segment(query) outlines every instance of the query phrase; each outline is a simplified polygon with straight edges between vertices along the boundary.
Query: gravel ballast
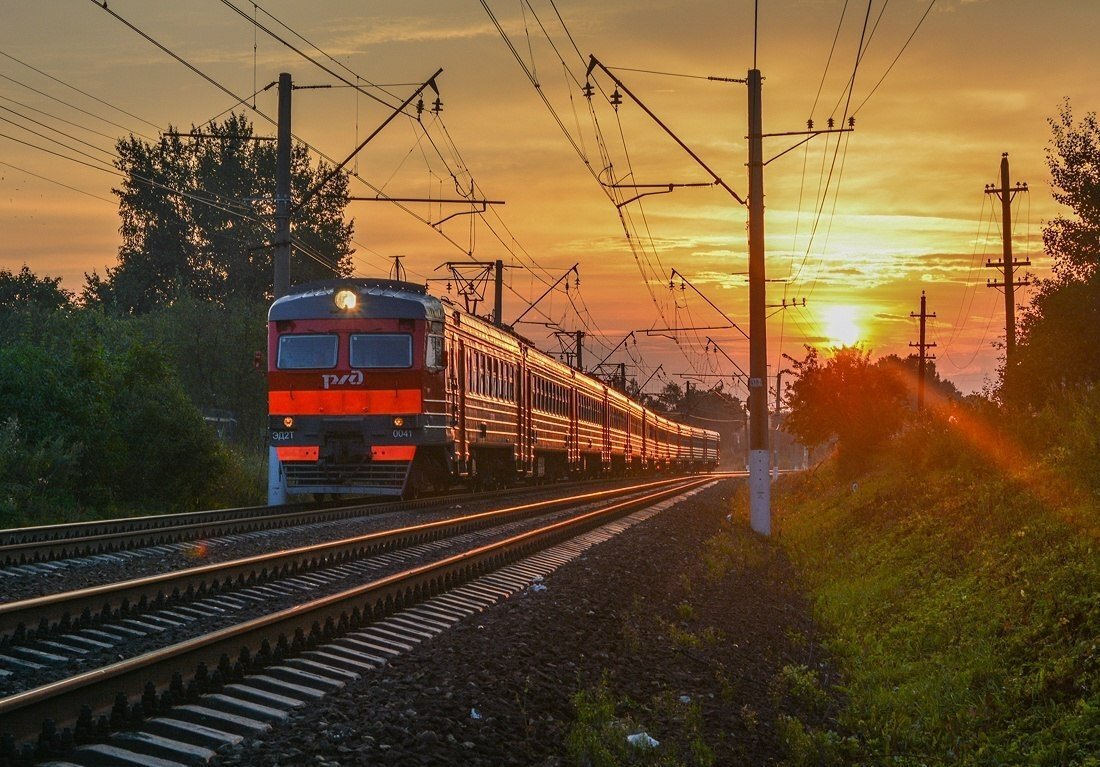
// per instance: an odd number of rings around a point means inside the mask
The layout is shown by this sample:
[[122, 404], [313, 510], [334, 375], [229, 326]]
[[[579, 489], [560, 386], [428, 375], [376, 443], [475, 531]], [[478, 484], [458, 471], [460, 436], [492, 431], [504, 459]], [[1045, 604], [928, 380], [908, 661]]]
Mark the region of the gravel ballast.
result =
[[[822, 675], [826, 671], [807, 603], [799, 591], [793, 568], [776, 545], [753, 534], [733, 511], [736, 480], [726, 480], [630, 529], [549, 575], [537, 589], [528, 589], [460, 623], [345, 688], [292, 715], [291, 723], [220, 757], [222, 765], [563, 765], [577, 763], [569, 754], [626, 751], [629, 762], [673, 764], [767, 764], [783, 756], [777, 724], [781, 714], [816, 723], [823, 713], [806, 711], [805, 696], [794, 696], [785, 682], [793, 668], [807, 667]], [[631, 754], [625, 737], [643, 732], [658, 743], [649, 754]]]

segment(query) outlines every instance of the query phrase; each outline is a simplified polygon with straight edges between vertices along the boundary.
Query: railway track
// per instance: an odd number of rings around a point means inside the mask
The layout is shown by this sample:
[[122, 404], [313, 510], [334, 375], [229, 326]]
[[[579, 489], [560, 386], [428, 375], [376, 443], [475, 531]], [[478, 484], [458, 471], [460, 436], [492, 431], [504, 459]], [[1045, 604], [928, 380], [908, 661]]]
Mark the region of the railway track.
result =
[[[466, 610], [477, 609], [478, 598], [499, 597], [499, 586], [466, 584], [467, 596], [443, 595], [448, 590], [613, 519], [711, 480], [707, 478], [652, 483], [623, 501], [621, 490], [589, 493], [576, 498], [537, 502], [453, 520], [435, 522], [175, 573], [0, 606], [0, 655], [8, 658], [8, 689], [52, 664], [82, 668], [73, 677], [57, 672], [51, 681], [0, 698], [0, 764], [27, 764], [141, 719], [154, 719], [143, 753], [150, 758], [173, 750], [159, 741], [188, 722], [201, 730], [219, 717], [233, 725], [219, 737], [244, 736], [251, 726], [269, 726], [292, 700], [302, 702], [382, 662], [413, 639], [428, 638]], [[435, 617], [401, 618], [394, 613], [429, 599], [437, 602]], [[98, 666], [122, 645], [137, 654]], [[193, 737], [182, 742], [200, 750], [216, 745], [212, 734], [199, 745]], [[185, 718], [167, 723], [155, 714], [172, 710]], [[85, 748], [86, 764], [110, 757]], [[74, 662], [73, 655], [101, 659], [92, 664]], [[488, 527], [504, 521], [506, 526], [486, 538]], [[564, 515], [563, 509], [580, 504], [585, 511]], [[531, 518], [559, 514], [535, 524]], [[255, 682], [239, 687], [246, 675]]]
[[70, 523], [0, 530], [0, 567], [33, 574], [48, 571], [46, 564], [57, 560], [84, 557], [100, 557], [141, 548], [152, 548], [222, 536], [240, 535], [254, 532], [350, 519], [364, 515], [451, 506], [524, 493], [541, 494], [567, 492], [579, 487], [608, 485], [605, 481], [571, 483], [547, 486], [426, 497], [402, 501], [378, 501], [362, 499], [355, 503], [298, 504], [289, 506], [261, 506]]

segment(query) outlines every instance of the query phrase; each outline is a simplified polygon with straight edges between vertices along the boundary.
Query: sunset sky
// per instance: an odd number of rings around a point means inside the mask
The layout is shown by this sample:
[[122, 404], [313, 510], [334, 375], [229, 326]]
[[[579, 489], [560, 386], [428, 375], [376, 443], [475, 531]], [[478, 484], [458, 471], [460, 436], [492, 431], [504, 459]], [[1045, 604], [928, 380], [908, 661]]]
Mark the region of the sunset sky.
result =
[[[470, 206], [353, 202], [357, 276], [386, 276], [393, 256], [402, 254], [411, 281], [447, 276], [435, 268], [446, 261], [503, 259], [508, 266], [504, 316], [511, 321], [574, 263], [579, 263], [580, 292], [553, 293], [525, 318], [586, 331], [585, 360], [597, 363], [632, 329], [637, 340], [609, 361], [628, 363], [639, 381], [664, 366], [649, 391], [669, 380], [708, 388], [735, 371], [726, 354], [747, 371], [747, 341], [732, 328], [643, 332], [653, 328], [713, 328], [727, 321], [690, 287], [668, 289], [673, 268], [742, 328], [748, 330], [746, 209], [715, 185], [680, 188], [615, 207], [637, 191], [601, 189], [600, 180], [620, 184], [704, 184], [713, 179], [627, 97], [617, 111], [607, 102], [615, 86], [603, 72], [594, 73], [591, 104], [581, 94], [589, 54], [595, 54], [733, 190], [746, 197], [746, 85], [707, 78], [744, 78], [754, 62], [753, 3], [746, 0], [377, 1], [187, 0], [173, 4], [110, 0], [109, 9], [221, 85], [220, 90], [90, 0], [8, 1], [0, 15], [0, 267], [62, 277], [66, 288], [79, 292], [85, 273], [114, 265], [119, 244], [115, 175], [107, 173], [116, 137], [204, 124], [288, 71], [297, 85], [344, 86], [294, 92], [293, 133], [330, 158], [343, 159], [391, 110], [356, 92], [249, 23], [253, 17], [330, 68], [396, 105], [438, 69], [442, 114], [396, 120], [356, 158], [351, 191], [355, 196], [450, 197], [476, 183], [476, 196], [506, 202], [479, 216], [457, 216], [434, 228], [430, 224]], [[1014, 201], [1015, 254], [1041, 276], [1050, 270], [1041, 250], [1041, 224], [1056, 215], [1045, 158], [1050, 118], [1067, 97], [1078, 117], [1100, 108], [1096, 34], [1100, 29], [1100, 4], [1092, 0], [935, 0], [927, 0], [775, 0], [762, 0], [755, 56], [764, 79], [764, 129], [773, 134], [855, 117], [855, 132], [817, 137], [770, 162], [765, 177], [768, 303], [799, 302], [798, 307], [773, 310], [768, 329], [771, 373], [808, 343], [824, 347], [858, 340], [875, 355], [910, 352], [922, 289], [936, 318], [929, 326], [940, 372], [968, 392], [994, 378], [1004, 326], [1003, 297], [984, 283], [1000, 275], [983, 263], [1000, 258], [1000, 207], [982, 188], [998, 180], [1001, 154], [1009, 152], [1013, 179], [1031, 187]], [[546, 350], [559, 349], [545, 324], [516, 327]], [[779, 156], [800, 137], [768, 138], [764, 156]], [[256, 96], [258, 110], [276, 116], [275, 89]], [[245, 108], [260, 134], [275, 135], [265, 118]]]

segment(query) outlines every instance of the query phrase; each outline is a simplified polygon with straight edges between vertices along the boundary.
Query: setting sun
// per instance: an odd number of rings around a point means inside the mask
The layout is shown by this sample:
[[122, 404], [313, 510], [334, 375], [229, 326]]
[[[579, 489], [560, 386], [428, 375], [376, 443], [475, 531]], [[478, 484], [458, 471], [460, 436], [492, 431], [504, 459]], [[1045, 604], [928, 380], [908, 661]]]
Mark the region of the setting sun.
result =
[[840, 305], [825, 308], [822, 314], [822, 320], [824, 327], [824, 333], [832, 347], [851, 346], [860, 341], [863, 331], [857, 319], [857, 308], [849, 305]]

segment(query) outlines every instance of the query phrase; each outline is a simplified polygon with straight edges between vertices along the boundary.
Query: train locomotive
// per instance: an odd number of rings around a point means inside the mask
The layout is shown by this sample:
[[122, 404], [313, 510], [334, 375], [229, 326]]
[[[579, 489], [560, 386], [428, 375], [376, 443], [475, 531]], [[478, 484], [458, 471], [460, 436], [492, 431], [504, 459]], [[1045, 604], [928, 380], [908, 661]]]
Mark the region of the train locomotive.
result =
[[284, 503], [290, 494], [338, 494], [410, 496], [460, 483], [472, 486], [504, 486], [519, 482], [670, 470], [695, 471], [713, 468], [718, 462], [719, 434], [666, 419], [612, 388], [542, 352], [519, 335], [427, 293], [423, 286], [394, 280], [342, 279], [305, 284], [271, 304], [268, 327], [268, 380], [270, 455], [269, 502]]

